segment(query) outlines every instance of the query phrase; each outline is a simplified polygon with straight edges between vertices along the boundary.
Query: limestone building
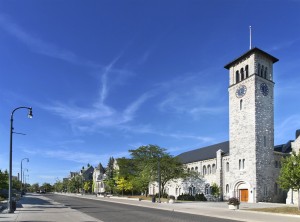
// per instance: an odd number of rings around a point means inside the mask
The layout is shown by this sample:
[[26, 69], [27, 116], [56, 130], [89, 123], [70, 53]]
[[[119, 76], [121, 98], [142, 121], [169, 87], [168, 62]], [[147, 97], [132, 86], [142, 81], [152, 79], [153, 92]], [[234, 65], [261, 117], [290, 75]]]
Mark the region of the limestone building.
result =
[[[274, 94], [273, 65], [278, 59], [262, 50], [258, 48], [252, 48], [241, 56], [224, 66], [229, 72], [229, 141], [190, 151], [183, 153], [178, 156], [188, 169], [199, 172], [202, 177], [202, 181], [188, 180], [178, 180], [170, 182], [166, 187], [166, 192], [170, 195], [176, 196], [188, 193], [194, 195], [197, 193], [204, 193], [208, 198], [210, 193], [210, 187], [214, 182], [221, 188], [221, 198], [237, 197], [243, 202], [258, 202], [262, 201], [281, 202], [285, 200], [286, 194], [280, 189], [276, 182], [280, 169], [280, 159], [284, 156], [291, 152], [291, 142], [283, 145], [274, 146]], [[149, 188], [149, 194], [157, 193], [157, 184], [151, 184]]]

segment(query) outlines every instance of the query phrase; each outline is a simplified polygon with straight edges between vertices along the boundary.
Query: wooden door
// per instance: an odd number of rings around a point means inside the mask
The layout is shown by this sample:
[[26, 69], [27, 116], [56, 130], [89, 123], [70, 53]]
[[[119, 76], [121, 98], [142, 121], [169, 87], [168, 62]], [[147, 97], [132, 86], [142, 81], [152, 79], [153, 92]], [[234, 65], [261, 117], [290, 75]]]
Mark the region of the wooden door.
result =
[[248, 189], [241, 189], [240, 192], [240, 201], [243, 202], [248, 202]]

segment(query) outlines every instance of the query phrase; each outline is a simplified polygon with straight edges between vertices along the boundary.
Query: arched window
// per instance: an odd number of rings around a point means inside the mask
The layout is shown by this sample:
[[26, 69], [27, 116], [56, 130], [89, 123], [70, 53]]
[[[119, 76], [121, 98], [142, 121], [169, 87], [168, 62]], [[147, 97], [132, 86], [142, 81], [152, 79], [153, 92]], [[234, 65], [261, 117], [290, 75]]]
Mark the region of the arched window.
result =
[[210, 192], [210, 188], [209, 184], [206, 184], [205, 187], [205, 194], [209, 194]]
[[190, 195], [194, 195], [195, 193], [195, 188], [192, 184], [190, 188], [189, 186], [189, 193]]
[[239, 169], [240, 171], [242, 167], [241, 163], [242, 165], [241, 160], [242, 159], [239, 159]]
[[240, 80], [239, 75], [239, 71], [236, 71], [236, 82], [237, 84]]
[[226, 172], [229, 172], [229, 162], [227, 162], [226, 165]]
[[206, 173], [211, 174], [211, 167], [212, 166], [208, 165], [207, 170], [208, 172]]
[[230, 185], [226, 184], [226, 192], [228, 195], [229, 191], [229, 186]]
[[267, 79], [267, 67], [265, 67], [264, 74], [264, 78]]
[[198, 167], [195, 167], [195, 171], [199, 172], [198, 171]]
[[191, 171], [194, 171], [194, 167], [193, 168], [192, 166]]
[[243, 159], [242, 162], [242, 169], [245, 169], [245, 159]]
[[187, 172], [190, 172], [190, 168], [186, 169], [189, 171]]
[[207, 175], [205, 174], [207, 173], [206, 166], [203, 166], [203, 175]]
[[244, 80], [244, 70], [245, 69], [241, 68], [241, 81]]
[[241, 98], [240, 103], [240, 110], [244, 109], [243, 108], [243, 100]]
[[261, 72], [260, 76], [263, 77], [264, 73], [264, 66], [262, 64], [261, 68]]
[[246, 78], [250, 77], [249, 76], [249, 67], [250, 66], [246, 65], [245, 70]]
[[216, 173], [216, 165], [214, 163], [212, 166], [212, 172], [213, 174]]
[[257, 74], [260, 75], [260, 73], [261, 67], [259, 63], [258, 62], [258, 67]]

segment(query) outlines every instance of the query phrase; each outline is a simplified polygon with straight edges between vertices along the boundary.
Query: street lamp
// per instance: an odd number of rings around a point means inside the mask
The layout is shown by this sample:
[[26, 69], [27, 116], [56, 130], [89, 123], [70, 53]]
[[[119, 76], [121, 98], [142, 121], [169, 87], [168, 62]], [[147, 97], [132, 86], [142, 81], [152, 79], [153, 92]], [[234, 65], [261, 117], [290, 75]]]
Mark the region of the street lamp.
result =
[[23, 182], [22, 177], [22, 171], [23, 173], [22, 168], [22, 162], [23, 160], [27, 160], [27, 162], [29, 162], [29, 158], [23, 158], [21, 161], [21, 196], [22, 194], [22, 186]]
[[29, 111], [28, 114], [28, 118], [32, 118], [33, 117], [32, 112], [32, 108], [30, 107], [26, 107], [22, 106], [14, 109], [11, 114], [10, 125], [10, 144], [9, 161], [9, 191], [8, 208], [8, 213], [14, 213], [14, 211], [12, 208], [12, 148], [13, 130], [13, 118], [14, 112], [20, 109], [26, 109]]
[[23, 183], [25, 180], [25, 171], [29, 172], [28, 171], [27, 167], [26, 169], [25, 167], [22, 172], [23, 172]]

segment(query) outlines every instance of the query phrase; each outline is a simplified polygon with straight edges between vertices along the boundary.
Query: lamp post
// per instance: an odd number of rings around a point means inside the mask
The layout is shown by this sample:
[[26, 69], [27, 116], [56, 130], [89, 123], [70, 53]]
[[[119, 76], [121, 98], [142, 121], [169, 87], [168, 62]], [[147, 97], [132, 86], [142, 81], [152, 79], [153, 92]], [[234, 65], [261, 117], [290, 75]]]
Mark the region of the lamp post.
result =
[[12, 208], [12, 149], [13, 131], [13, 118], [14, 112], [20, 109], [26, 109], [29, 111], [28, 116], [28, 118], [32, 118], [32, 109], [31, 107], [27, 107], [21, 106], [23, 107], [18, 107], [13, 110], [11, 114], [10, 123], [10, 144], [9, 161], [9, 191], [8, 208], [8, 213], [14, 213], [14, 211]]
[[161, 172], [160, 169], [161, 171], [160, 166], [160, 157], [158, 157], [158, 203], [161, 203]]
[[28, 171], [27, 167], [26, 169], [25, 167], [22, 172], [23, 172], [23, 183], [25, 180], [25, 171], [29, 172]]
[[23, 158], [21, 161], [21, 196], [22, 194], [22, 186], [23, 182], [22, 177], [22, 171], [23, 173], [22, 168], [22, 164], [23, 160], [27, 160], [27, 162], [29, 162], [29, 158]]

